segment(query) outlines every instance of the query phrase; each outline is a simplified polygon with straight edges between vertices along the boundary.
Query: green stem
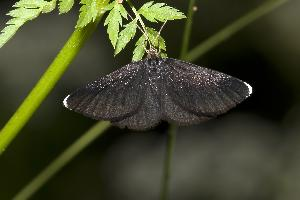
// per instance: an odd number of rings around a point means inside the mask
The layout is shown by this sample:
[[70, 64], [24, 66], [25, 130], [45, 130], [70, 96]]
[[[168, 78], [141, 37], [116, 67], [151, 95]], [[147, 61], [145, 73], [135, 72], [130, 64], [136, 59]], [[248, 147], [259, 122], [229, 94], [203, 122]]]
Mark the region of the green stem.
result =
[[135, 15], [138, 19], [141, 24], [145, 34], [145, 36], [149, 42], [150, 42], [146, 27], [141, 17], [138, 12], [135, 8], [131, 1], [132, 0], [127, 0], [127, 2], [130, 7], [134, 13]]
[[[78, 155], [74, 153], [73, 153], [66, 162], [62, 163], [60, 167], [55, 170], [53, 170], [51, 174], [45, 172], [47, 172], [48, 171], [44, 170], [36, 177], [44, 177], [42, 181], [35, 181], [34, 185], [35, 189], [35, 191], [42, 187], [43, 185], [63, 167], [68, 164], [68, 160], [69, 161], [74, 157]], [[212, 48], [201, 50], [197, 53], [196, 54], [194, 49], [193, 56], [191, 56], [191, 53], [188, 53], [186, 57], [185, 55], [182, 59], [191, 61], [195, 60], [202, 55], [210, 50]], [[217, 33], [217, 34], [208, 39], [208, 41], [204, 41], [204, 44], [210, 42], [214, 44], [214, 46], [215, 46], [222, 42], [224, 40], [218, 40], [217, 39], [218, 43], [214, 42], [211, 38], [219, 38], [216, 36], [220, 33]], [[270, 12], [278, 6], [272, 6], [273, 4], [268, 4], [273, 8], [271, 9], [267, 9], [267, 12], [265, 13]], [[236, 33], [240, 29], [233, 29], [232, 34]], [[75, 142], [76, 143], [81, 143], [82, 137]], [[97, 134], [100, 134], [105, 130], [103, 129], [98, 131], [100, 132]], [[245, 26], [249, 24], [254, 21], [248, 21], [248, 23], [243, 25], [245, 25]], [[260, 14], [255, 10], [248, 14], [249, 15], [253, 12]], [[55, 161], [50, 164], [50, 166], [53, 166], [57, 159]], [[259, 17], [255, 17], [255, 19], [259, 19], [257, 18], [264, 16], [262, 15], [257, 16]], [[168, 174], [163, 177], [169, 177], [169, 172], [166, 173]], [[280, 1], [282, 4], [284, 0], [279, 0], [276, 2]], [[208, 47], [213, 45], [204, 45]], [[84, 135], [88, 134], [87, 132], [82, 135]], [[165, 178], [166, 181], [170, 178]], [[29, 186], [24, 187], [29, 189]], [[27, 197], [30, 197], [30, 194], [28, 194]], [[31, 183], [28, 185], [32, 185], [32, 181]], [[169, 188], [165, 186], [164, 186], [164, 188]], [[26, 191], [24, 188], [22, 191]], [[82, 150], [85, 146], [80, 149]], [[273, 0], [274, 4], [275, 3], [275, 1]], [[78, 154], [80, 151], [77, 151]], [[63, 156], [59, 156], [59, 158], [61, 157]], [[287, 0], [284, 1], [285, 3]], [[169, 151], [172, 152], [173, 150]], [[267, 1], [270, 2], [270, 0]], [[240, 20], [241, 19], [237, 20], [240, 21]], [[236, 22], [232, 23], [235, 24], [235, 23]], [[76, 150], [76, 148], [73, 149]], [[21, 193], [22, 192], [18, 193], [21, 194]], [[45, 175], [48, 174], [47, 176]]]
[[95, 125], [76, 141], [48, 166], [24, 188], [12, 199], [15, 200], [24, 200], [28, 199], [38, 191], [42, 185], [43, 185], [50, 179], [60, 170], [92, 142], [97, 138], [106, 130], [110, 127], [110, 123], [108, 122], [100, 122]]
[[187, 20], [185, 24], [185, 27], [183, 37], [181, 49], [180, 58], [183, 59], [188, 51], [190, 38], [192, 27], [193, 18], [194, 12], [193, 8], [195, 4], [196, 0], [190, 0], [188, 9]]
[[86, 41], [95, 30], [99, 21], [99, 19], [95, 22], [90, 24], [86, 27], [82, 29], [76, 29], [71, 36], [47, 70], [20, 106], [15, 113], [6, 124], [0, 133], [0, 156], [7, 147], [17, 135], [23, 127], [29, 120], [33, 114], [51, 91], [57, 82], [74, 59]]
[[169, 130], [167, 138], [166, 155], [165, 154], [164, 165], [163, 176], [161, 190], [161, 195], [160, 199], [163, 200], [168, 200], [169, 198], [170, 186], [171, 170], [172, 158], [173, 156], [176, 139], [176, 132], [177, 128], [175, 125], [171, 124]]
[[[163, 173], [161, 189], [161, 200], [167, 200], [169, 199], [170, 187], [171, 169], [172, 159], [175, 147], [176, 137], [176, 133], [177, 129], [176, 125], [172, 124], [171, 124], [169, 129], [167, 141], [166, 154], [164, 162], [164, 166]], [[193, 18], [193, 12], [194, 14], [193, 7], [195, 3], [195, 0], [190, 0], [189, 4], [188, 13], [188, 18], [186, 22], [183, 36], [182, 49], [186, 49], [183, 51], [181, 51], [180, 59], [184, 59], [185, 56], [187, 51], [189, 42], [190, 40], [190, 36]]]
[[202, 43], [197, 46], [188, 53], [185, 59], [185, 60], [189, 61], [193, 61], [197, 59], [199, 57], [212, 49], [224, 41], [228, 39], [236, 33], [250, 24], [261, 17], [269, 13], [275, 9], [276, 8], [289, 1], [287, 0], [267, 0], [267, 1], [263, 3], [257, 8], [251, 11], [247, 14], [235, 21], [231, 24], [227, 26], [223, 29], [206, 40]]

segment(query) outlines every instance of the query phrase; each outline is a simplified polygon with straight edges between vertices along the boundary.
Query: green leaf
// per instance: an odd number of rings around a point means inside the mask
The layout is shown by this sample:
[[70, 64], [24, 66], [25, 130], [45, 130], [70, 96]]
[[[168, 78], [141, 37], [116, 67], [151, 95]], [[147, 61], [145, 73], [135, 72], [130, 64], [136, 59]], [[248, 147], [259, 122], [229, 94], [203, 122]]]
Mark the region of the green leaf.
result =
[[[44, 5], [42, 11], [42, 13], [48, 13], [52, 11], [56, 8], [57, 0], [53, 0], [49, 2], [48, 1], [44, 1]], [[33, 1], [35, 0], [31, 0]]]
[[[152, 45], [158, 49], [159, 52], [159, 50], [166, 51], [166, 46], [165, 41], [160, 34], [157, 38], [158, 33], [155, 29], [147, 27], [146, 26], [147, 34]], [[145, 53], [145, 47], [147, 39], [145, 35], [142, 35], [136, 43], [134, 51], [132, 61], [137, 61], [142, 59]], [[168, 56], [167, 55], [165, 52], [161, 52], [160, 55], [160, 56], [164, 58]]]
[[169, 20], [173, 20], [186, 18], [186, 16], [181, 12], [175, 8], [168, 6], [164, 3], [157, 3], [153, 4], [154, 2], [152, 1], [147, 3], [146, 3], [139, 9], [138, 13], [142, 15], [148, 20], [152, 22], [156, 22], [159, 21], [164, 22]]
[[56, 4], [56, 0], [49, 1], [39, 0], [21, 0], [16, 3], [12, 6], [16, 9], [11, 10], [7, 15], [11, 16], [12, 18], [5, 24], [7, 25], [0, 33], [0, 48], [12, 38], [14, 34], [18, 31], [19, 28], [27, 22], [36, 18], [42, 13], [52, 12], [51, 11], [55, 9]]
[[149, 39], [150, 41], [153, 46], [159, 48], [161, 50], [167, 51], [166, 50], [166, 46], [165, 41], [160, 34], [158, 37], [158, 33], [155, 29], [147, 27], [146, 29], [148, 34]]
[[70, 11], [74, 4], [74, 0], [59, 0], [59, 13], [61, 14], [66, 13]]
[[114, 8], [115, 2], [113, 2], [104, 7], [105, 12], [106, 11], [108, 11], [112, 10], [113, 6]]
[[133, 53], [132, 61], [138, 61], [142, 59], [145, 53], [145, 44], [146, 38], [143, 34], [136, 43], [135, 46], [136, 46]]
[[118, 5], [119, 12], [120, 12], [123, 18], [127, 19], [127, 16], [128, 14], [126, 10], [122, 4], [117, 3]]
[[82, 7], [80, 9], [80, 13], [79, 18], [77, 22], [76, 28], [82, 28], [88, 24], [88, 23], [93, 22], [95, 21], [97, 17], [98, 17], [105, 12], [105, 9], [104, 9], [109, 1], [110, 0], [81, 0]]
[[104, 23], [105, 27], [107, 24], [107, 32], [109, 36], [109, 38], [115, 50], [118, 39], [120, 29], [120, 25], [122, 28], [122, 17], [126, 18], [127, 20], [127, 12], [123, 6], [124, 5], [120, 4], [116, 1], [114, 2], [114, 6], [111, 10]]
[[116, 46], [115, 55], [117, 55], [120, 51], [124, 49], [131, 39], [135, 36], [137, 27], [137, 19], [134, 20], [126, 25], [125, 24], [125, 29], [122, 30], [119, 35], [118, 41]]

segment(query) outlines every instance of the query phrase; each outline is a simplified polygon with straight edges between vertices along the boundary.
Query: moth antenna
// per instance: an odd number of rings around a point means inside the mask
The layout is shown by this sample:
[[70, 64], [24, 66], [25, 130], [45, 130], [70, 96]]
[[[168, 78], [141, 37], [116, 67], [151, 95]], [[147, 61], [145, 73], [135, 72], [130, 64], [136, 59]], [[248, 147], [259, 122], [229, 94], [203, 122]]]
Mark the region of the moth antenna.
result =
[[[148, 32], [144, 32], [147, 30], [144, 31], [142, 27], [141, 27], [137, 24], [138, 29], [143, 33], [143, 36], [144, 34], [146, 38], [149, 42], [151, 46], [151, 44], [150, 40], [147, 33]], [[131, 20], [134, 20], [134, 18], [128, 13], [127, 13]]]
[[[148, 54], [151, 52], [147, 49], [146, 45], [147, 46], [145, 43], [148, 42], [151, 50], [152, 46], [149, 38], [147, 33], [137, 24], [138, 29], [141, 31], [146, 38], [145, 42], [144, 40], [144, 46], [143, 46], [146, 53]], [[129, 18], [132, 20], [134, 20], [134, 18], [128, 13]]]
[[145, 51], [148, 55], [149, 51], [146, 47], [146, 42], [149, 42], [146, 40], [145, 39], [144, 44], [143, 46]]
[[161, 27], [159, 31], [156, 39], [160, 36], [160, 34], [162, 31], [167, 22], [166, 20]]
[[161, 40], [157, 39], [158, 45], [157, 49], [158, 47], [158, 54], [159, 56], [161, 52], [160, 45], [160, 41]]
[[157, 41], [158, 45], [157, 49], [158, 47], [158, 56], [161, 52], [160, 45], [159, 37], [163, 29], [167, 22], [168, 21], [165, 21], [162, 26], [161, 26], [159, 31], [156, 37], [155, 41]]
[[[146, 35], [146, 34], [141, 27], [137, 24], [138, 29], [145, 35]], [[129, 18], [133, 21], [135, 19], [128, 13]]]
[[[146, 38], [146, 40], [148, 40], [151, 46], [151, 43], [149, 37], [147, 33], [147, 30], [142, 30], [144, 29], [137, 24], [138, 29], [141, 31]], [[132, 19], [130, 20], [134, 20], [134, 19], [128, 12], [128, 16]]]

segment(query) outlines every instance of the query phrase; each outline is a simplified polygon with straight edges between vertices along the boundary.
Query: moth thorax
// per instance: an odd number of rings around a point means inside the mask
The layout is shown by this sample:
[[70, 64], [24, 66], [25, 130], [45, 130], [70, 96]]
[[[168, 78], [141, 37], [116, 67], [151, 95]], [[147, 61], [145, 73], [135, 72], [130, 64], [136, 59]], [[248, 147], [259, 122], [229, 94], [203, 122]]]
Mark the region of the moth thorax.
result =
[[155, 48], [151, 46], [147, 51], [146, 49], [147, 54], [147, 58], [154, 58], [159, 57], [159, 53], [158, 52], [156, 48], [155, 50]]
[[158, 67], [161, 63], [161, 59], [157, 57], [152, 57], [154, 58], [148, 58], [147, 61], [147, 65], [151, 68], [157, 68], [157, 65]]

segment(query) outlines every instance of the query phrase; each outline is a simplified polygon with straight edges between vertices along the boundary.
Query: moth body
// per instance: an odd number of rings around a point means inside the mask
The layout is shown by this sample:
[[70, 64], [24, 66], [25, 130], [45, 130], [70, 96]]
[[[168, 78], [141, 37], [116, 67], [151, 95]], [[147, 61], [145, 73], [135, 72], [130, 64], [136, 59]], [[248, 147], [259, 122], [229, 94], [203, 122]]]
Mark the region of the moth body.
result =
[[109, 120], [115, 125], [122, 128], [126, 127], [130, 129], [141, 130], [148, 129], [156, 125], [163, 120], [180, 125], [186, 125], [195, 124], [215, 117], [226, 112], [238, 104], [251, 95], [252, 91], [252, 87], [247, 83], [236, 78], [217, 71], [198, 66], [194, 64], [179, 60], [170, 58], [162, 58], [155, 56], [151, 56], [141, 61], [131, 63], [97, 80], [92, 82], [68, 95], [63, 102], [64, 106], [71, 110], [97, 120]]

